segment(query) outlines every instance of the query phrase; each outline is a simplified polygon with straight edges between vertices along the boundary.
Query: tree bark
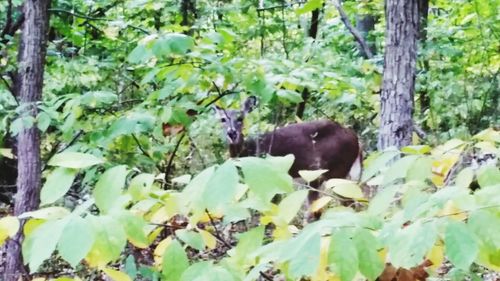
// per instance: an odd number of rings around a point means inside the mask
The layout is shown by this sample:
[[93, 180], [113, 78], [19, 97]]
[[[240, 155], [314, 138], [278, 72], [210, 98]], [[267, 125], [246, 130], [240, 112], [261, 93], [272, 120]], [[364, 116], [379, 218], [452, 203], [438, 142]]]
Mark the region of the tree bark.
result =
[[[20, 104], [25, 106], [21, 116], [37, 116], [37, 102], [41, 100], [43, 85], [43, 76], [45, 60], [47, 35], [49, 20], [48, 8], [51, 0], [26, 0], [23, 9], [25, 19], [22, 28], [18, 57], [18, 64], [19, 98]], [[18, 166], [17, 189], [14, 202], [14, 216], [37, 208], [39, 204], [39, 193], [41, 181], [40, 138], [38, 128], [34, 127], [22, 129], [18, 136]], [[23, 238], [20, 231], [16, 236], [7, 243], [7, 251], [4, 280], [9, 281], [18, 280], [25, 272], [21, 255], [21, 245]]]
[[417, 47], [417, 41], [419, 29], [419, 25], [418, 0], [386, 0], [386, 43], [384, 59], [384, 65], [383, 82], [381, 94], [381, 118], [378, 142], [378, 149], [384, 149], [391, 146], [401, 147], [410, 144], [412, 139], [413, 125], [412, 117], [413, 111], [413, 101], [415, 86]]

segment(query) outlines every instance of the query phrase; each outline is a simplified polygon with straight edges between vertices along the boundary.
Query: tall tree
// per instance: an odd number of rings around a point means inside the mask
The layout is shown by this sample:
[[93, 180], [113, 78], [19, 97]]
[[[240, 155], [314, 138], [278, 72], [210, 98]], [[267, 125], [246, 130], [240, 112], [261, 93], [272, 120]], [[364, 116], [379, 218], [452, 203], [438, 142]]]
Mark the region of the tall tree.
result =
[[419, 23], [418, 0], [386, 0], [385, 7], [386, 24], [385, 45], [384, 66], [383, 81], [381, 95], [381, 117], [378, 144], [379, 149], [383, 149], [390, 146], [402, 147], [411, 143], [413, 128], [413, 101], [415, 86], [417, 47], [417, 42], [419, 31]]
[[[46, 49], [47, 33], [49, 22], [48, 8], [51, 0], [26, 0], [23, 7], [24, 21], [22, 28], [18, 57], [18, 83], [17, 87], [20, 106], [25, 110], [20, 114], [33, 117], [37, 117], [37, 102], [41, 100], [43, 85], [43, 77]], [[37, 208], [39, 204], [39, 193], [41, 181], [40, 138], [40, 133], [36, 126], [21, 130], [18, 136], [18, 166], [17, 189], [14, 206], [14, 214], [17, 215]], [[22, 235], [20, 231], [17, 236], [8, 242], [7, 249], [6, 265], [3, 280], [9, 281], [19, 280], [24, 271], [21, 252]]]

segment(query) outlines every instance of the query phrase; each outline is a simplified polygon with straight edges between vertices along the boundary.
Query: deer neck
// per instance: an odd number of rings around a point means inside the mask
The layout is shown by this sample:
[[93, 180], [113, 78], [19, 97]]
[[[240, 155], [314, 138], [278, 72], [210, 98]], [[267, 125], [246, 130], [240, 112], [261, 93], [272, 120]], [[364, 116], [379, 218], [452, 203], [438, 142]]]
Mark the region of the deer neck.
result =
[[229, 147], [230, 157], [232, 158], [239, 157], [241, 154], [243, 147], [243, 143], [239, 143], [241, 144], [230, 144]]

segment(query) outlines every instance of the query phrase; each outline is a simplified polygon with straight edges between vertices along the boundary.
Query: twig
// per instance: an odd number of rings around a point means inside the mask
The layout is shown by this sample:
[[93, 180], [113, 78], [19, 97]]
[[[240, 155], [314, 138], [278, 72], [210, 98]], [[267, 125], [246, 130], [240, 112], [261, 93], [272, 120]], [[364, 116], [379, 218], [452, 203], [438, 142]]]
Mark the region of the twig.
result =
[[180, 144], [186, 135], [186, 132], [183, 132], [181, 136], [179, 138], [176, 144], [172, 153], [169, 158], [167, 165], [165, 169], [165, 176], [164, 178], [165, 184], [168, 183], [168, 179], [170, 175], [172, 168], [173, 160], [180, 145]]
[[209, 218], [211, 224], [215, 231], [214, 236], [215, 237], [229, 249], [233, 248], [232, 247], [230, 244], [223, 239], [221, 234], [217, 227], [216, 226], [214, 221], [212, 217], [207, 209], [204, 210]]
[[369, 59], [373, 58], [373, 54], [368, 46], [360, 33], [350, 22], [348, 17], [343, 9], [341, 4], [339, 0], [333, 0], [333, 4], [337, 9], [340, 15], [341, 19], [346, 27], [350, 32], [361, 47], [366, 55], [367, 58]]
[[262, 271], [259, 271], [260, 276], [269, 281], [273, 281], [273, 278], [267, 274]]
[[[136, 134], [131, 134], [139, 149], [143, 154], [144, 155], [150, 159], [154, 162], [154, 160], [150, 154], [146, 151], [143, 148], [138, 139], [135, 135]], [[155, 164], [155, 165], [160, 172], [163, 169], [157, 164]]]

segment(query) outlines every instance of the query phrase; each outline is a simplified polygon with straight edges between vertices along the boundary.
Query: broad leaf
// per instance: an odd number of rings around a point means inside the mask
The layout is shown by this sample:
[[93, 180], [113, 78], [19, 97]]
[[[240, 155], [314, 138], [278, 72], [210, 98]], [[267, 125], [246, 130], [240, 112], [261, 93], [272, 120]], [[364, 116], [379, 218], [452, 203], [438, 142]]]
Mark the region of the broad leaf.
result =
[[75, 216], [71, 217], [69, 221], [65, 227], [57, 246], [58, 251], [62, 258], [68, 262], [74, 268], [87, 254], [90, 250], [94, 242], [94, 234], [91, 226], [88, 221], [81, 218], [82, 217]]
[[84, 168], [99, 164], [104, 163], [104, 160], [93, 155], [85, 153], [73, 152], [63, 152], [53, 156], [48, 163], [48, 165], [75, 169]]
[[40, 196], [41, 196], [41, 205], [45, 205], [53, 203], [66, 194], [66, 193], [70, 188], [74, 180], [78, 170], [67, 168], [59, 167], [52, 171], [48, 176], [46, 181], [42, 188]]
[[358, 270], [358, 253], [355, 245], [353, 241], [350, 236], [350, 231], [344, 229], [340, 229], [333, 233], [331, 238], [328, 256], [328, 263], [335, 273], [336, 272], [342, 281], [352, 281]]
[[188, 268], [189, 264], [188, 258], [184, 250], [178, 241], [174, 240], [167, 248], [163, 254], [162, 269], [163, 280], [170, 281], [178, 281], [182, 275], [184, 271]]
[[467, 271], [469, 267], [472, 263], [476, 257], [478, 253], [478, 246], [476, 238], [473, 234], [467, 227], [464, 223], [450, 220], [446, 228], [444, 241], [445, 245], [445, 249], [446, 255], [449, 259], [456, 267]]
[[93, 196], [95, 199], [96, 204], [102, 212], [106, 213], [112, 208], [117, 200], [121, 194], [124, 186], [127, 173], [126, 165], [120, 165], [109, 169], [102, 174], [99, 179], [93, 191]]

